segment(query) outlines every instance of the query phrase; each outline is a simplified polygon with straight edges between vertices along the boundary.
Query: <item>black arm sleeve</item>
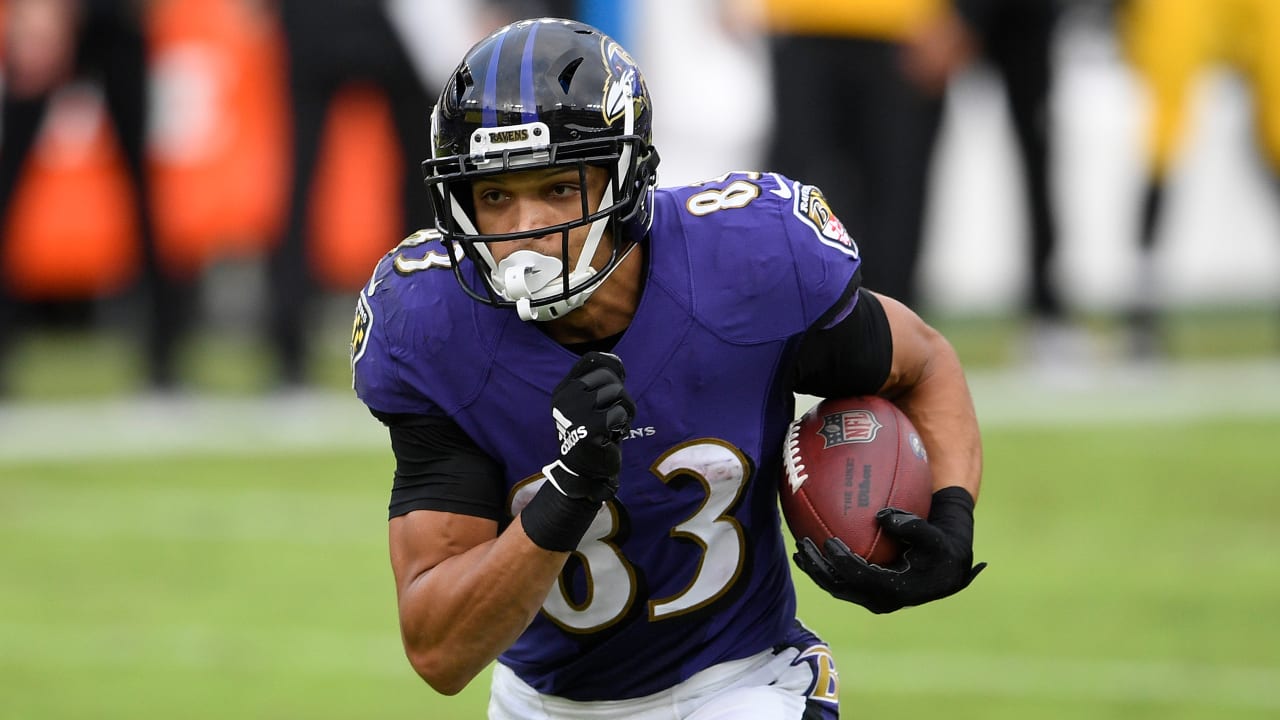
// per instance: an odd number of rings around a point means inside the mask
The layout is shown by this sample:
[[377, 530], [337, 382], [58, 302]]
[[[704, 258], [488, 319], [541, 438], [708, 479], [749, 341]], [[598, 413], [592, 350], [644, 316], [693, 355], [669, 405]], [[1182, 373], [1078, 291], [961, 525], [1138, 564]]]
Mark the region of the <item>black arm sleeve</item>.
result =
[[501, 466], [476, 445], [460, 426], [447, 417], [416, 415], [391, 415], [375, 412], [375, 416], [388, 426], [396, 467], [389, 507], [389, 519], [417, 510], [435, 510], [491, 519], [502, 523], [505, 519], [503, 476]]
[[822, 397], [844, 397], [875, 394], [885, 383], [892, 368], [893, 344], [887, 318], [879, 300], [866, 289], [857, 289], [858, 299], [849, 313], [828, 328], [816, 323], [801, 341], [797, 359], [793, 387], [795, 392]]

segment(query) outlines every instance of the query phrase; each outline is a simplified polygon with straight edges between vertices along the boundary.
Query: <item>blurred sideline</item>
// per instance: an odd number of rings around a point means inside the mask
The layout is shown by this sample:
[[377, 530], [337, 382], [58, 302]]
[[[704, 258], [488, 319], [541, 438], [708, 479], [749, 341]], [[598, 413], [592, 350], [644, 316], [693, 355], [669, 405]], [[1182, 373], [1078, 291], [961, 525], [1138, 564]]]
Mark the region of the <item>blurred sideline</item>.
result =
[[[350, 392], [317, 390], [251, 397], [185, 395], [128, 397], [119, 399], [49, 403], [16, 403], [0, 406], [0, 462], [140, 457], [187, 453], [234, 454], [240, 455], [337, 450], [384, 450], [390, 458], [386, 433]], [[969, 371], [969, 379], [983, 428], [1076, 426], [1127, 423], [1176, 423], [1209, 418], [1280, 418], [1280, 359], [1183, 363], [1155, 363], [1052, 369], [1037, 368]], [[803, 412], [815, 402], [815, 398], [799, 397], [796, 412]]]
[[[286, 161], [276, 37], [234, 13], [203, 29], [194, 9], [238, 6], [182, 0], [170, 3], [172, 27], [156, 53], [156, 118], [152, 141], [162, 195], [157, 200], [161, 233], [174, 257], [205, 270], [223, 263], [254, 262], [278, 234]], [[1092, 13], [1068, 13], [1055, 46], [1059, 65], [1052, 105], [1055, 194], [1060, 202], [1061, 248], [1054, 270], [1073, 310], [1109, 310], [1125, 306], [1135, 293], [1145, 120], [1149, 99], [1108, 29]], [[1251, 141], [1251, 97], [1237, 75], [1215, 66], [1195, 83], [1185, 152], [1173, 172], [1169, 217], [1157, 255], [1158, 300], [1171, 305], [1274, 302], [1280, 298], [1280, 221], [1274, 189]], [[929, 307], [984, 312], [1020, 308], [1025, 292], [1026, 220], [1006, 104], [994, 75], [979, 66], [961, 75], [949, 90], [949, 106], [940, 138], [920, 272]], [[728, 33], [716, 14], [717, 0], [692, 0], [682, 3], [640, 3], [635, 53], [655, 91], [655, 132], [664, 151], [660, 182], [672, 186], [762, 165], [763, 144], [773, 130], [764, 40]], [[388, 146], [370, 141], [389, 134], [385, 103], [375, 93], [353, 92], [336, 112], [330, 138], [333, 160], [320, 182], [315, 210], [317, 276], [323, 289], [348, 294], [360, 287], [376, 259], [400, 237], [386, 237], [367, 221], [370, 206], [395, 213], [375, 178]], [[65, 263], [71, 247], [82, 258], [129, 241], [122, 210], [98, 213], [89, 233], [62, 195], [34, 193], [26, 209], [52, 225], [16, 233], [5, 273], [24, 277], [32, 299], [61, 297], [128, 281], [128, 268], [117, 268], [114, 278], [98, 277], [110, 261]], [[428, 87], [437, 88], [458, 55], [483, 34], [475, 0], [441, 3], [394, 0], [390, 6], [405, 34], [432, 39], [411, 44]], [[66, 173], [111, 148], [97, 94], [79, 83], [67, 91], [36, 164], [50, 174]], [[113, 227], [118, 236], [105, 242], [100, 235]]]

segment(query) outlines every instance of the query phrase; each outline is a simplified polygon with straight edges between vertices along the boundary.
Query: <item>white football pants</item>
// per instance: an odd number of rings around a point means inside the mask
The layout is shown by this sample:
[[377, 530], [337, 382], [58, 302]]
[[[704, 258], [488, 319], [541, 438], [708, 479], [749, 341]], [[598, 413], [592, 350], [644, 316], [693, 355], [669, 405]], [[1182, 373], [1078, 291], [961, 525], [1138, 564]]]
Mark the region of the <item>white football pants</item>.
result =
[[[602, 720], [608, 718], [625, 718], [629, 720], [774, 720], [802, 718], [815, 679], [814, 666], [808, 662], [795, 662], [802, 652], [797, 647], [787, 647], [777, 654], [770, 650], [739, 660], [727, 662], [705, 669], [672, 688], [645, 697], [615, 701], [582, 702], [539, 693], [516, 676], [514, 672], [500, 663], [495, 664], [488, 715], [491, 720]], [[839, 709], [832, 701], [822, 714], [834, 718]]]

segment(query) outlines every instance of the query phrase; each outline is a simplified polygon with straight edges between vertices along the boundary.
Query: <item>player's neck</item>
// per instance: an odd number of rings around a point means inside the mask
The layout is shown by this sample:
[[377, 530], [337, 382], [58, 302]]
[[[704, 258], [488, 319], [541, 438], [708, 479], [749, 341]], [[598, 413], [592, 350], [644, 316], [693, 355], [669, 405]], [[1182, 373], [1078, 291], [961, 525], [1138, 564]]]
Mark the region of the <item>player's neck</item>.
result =
[[542, 329], [553, 339], [565, 345], [585, 343], [621, 334], [630, 324], [638, 306], [643, 284], [645, 245], [637, 245], [591, 296], [584, 305], [559, 319], [541, 324]]

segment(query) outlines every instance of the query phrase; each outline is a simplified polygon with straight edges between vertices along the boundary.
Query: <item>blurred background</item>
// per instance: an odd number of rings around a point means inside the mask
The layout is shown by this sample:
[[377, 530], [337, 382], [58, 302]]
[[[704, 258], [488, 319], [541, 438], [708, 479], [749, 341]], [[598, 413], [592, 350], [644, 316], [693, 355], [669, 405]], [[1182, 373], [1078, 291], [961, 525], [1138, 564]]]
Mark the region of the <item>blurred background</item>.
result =
[[[424, 152], [431, 98], [465, 48], [502, 20], [532, 11], [585, 14], [620, 35], [646, 71], [653, 91], [663, 185], [693, 182], [733, 169], [773, 168], [826, 187], [868, 256], [868, 264], [895, 268], [879, 285], [933, 319], [1000, 318], [1015, 321], [991, 361], [1073, 365], [1185, 351], [1188, 315], [1260, 313], [1254, 350], [1271, 354], [1280, 344], [1280, 308], [1280, 196], [1276, 68], [1263, 51], [1275, 45], [1273, 2], [1048, 0], [956, 2], [975, 17], [961, 39], [929, 40], [928, 17], [853, 17], [813, 31], [798, 2], [754, 0], [653, 4], [506, 2], [341, 1], [314, 11], [286, 0], [157, 0], [115, 3], [78, 0], [14, 0], [7, 4], [9, 65], [35, 66], [16, 82], [7, 72], [3, 142], [3, 385], [10, 399], [101, 391], [88, 380], [41, 372], [40, 348], [71, 331], [102, 345], [101, 364], [129, 389], [167, 391], [298, 389], [340, 382], [341, 343], [333, 333], [375, 261], [401, 237], [432, 221], [415, 165]], [[924, 99], [909, 107], [891, 82], [846, 77], [862, 63], [882, 79], [914, 58], [933, 67], [891, 79]], [[234, 351], [248, 363], [248, 378], [206, 358]], [[1108, 330], [1136, 329], [1139, 312], [1175, 320], [1147, 323], [1148, 341]], [[137, 64], [104, 61], [121, 53], [113, 43], [136, 46]], [[870, 161], [853, 148], [878, 144], [894, 150]], [[1001, 34], [1038, 38], [1000, 53]], [[787, 42], [807, 48], [828, 41], [823, 52], [787, 55]], [[891, 131], [855, 120], [882, 117]], [[860, 94], [831, 92], [847, 80]], [[58, 36], [59, 11], [71, 26]]]
[[644, 69], [654, 104], [660, 185], [691, 183], [733, 170], [776, 170], [822, 186], [863, 250], [870, 286], [904, 298], [953, 341], [967, 366], [987, 441], [988, 471], [978, 525], [978, 555], [993, 566], [972, 589], [948, 602], [878, 619], [801, 587], [802, 613], [837, 649], [849, 710], [916, 716], [944, 707], [955, 717], [1280, 717], [1280, 635], [1265, 619], [1280, 602], [1280, 359], [1280, 3], [1275, 0], [882, 0], [878, 2], [510, 0], [3, 0], [0, 141], [0, 690], [0, 718], [180, 716], [307, 717], [393, 716], [476, 717], [484, 706], [483, 678], [457, 698], [439, 698], [418, 681], [400, 654], [384, 531], [392, 462], [385, 434], [351, 392], [347, 349], [354, 298], [379, 257], [432, 219], [416, 165], [426, 156], [430, 106], [444, 78], [473, 42], [513, 18], [546, 14], [579, 17], [618, 38]]

